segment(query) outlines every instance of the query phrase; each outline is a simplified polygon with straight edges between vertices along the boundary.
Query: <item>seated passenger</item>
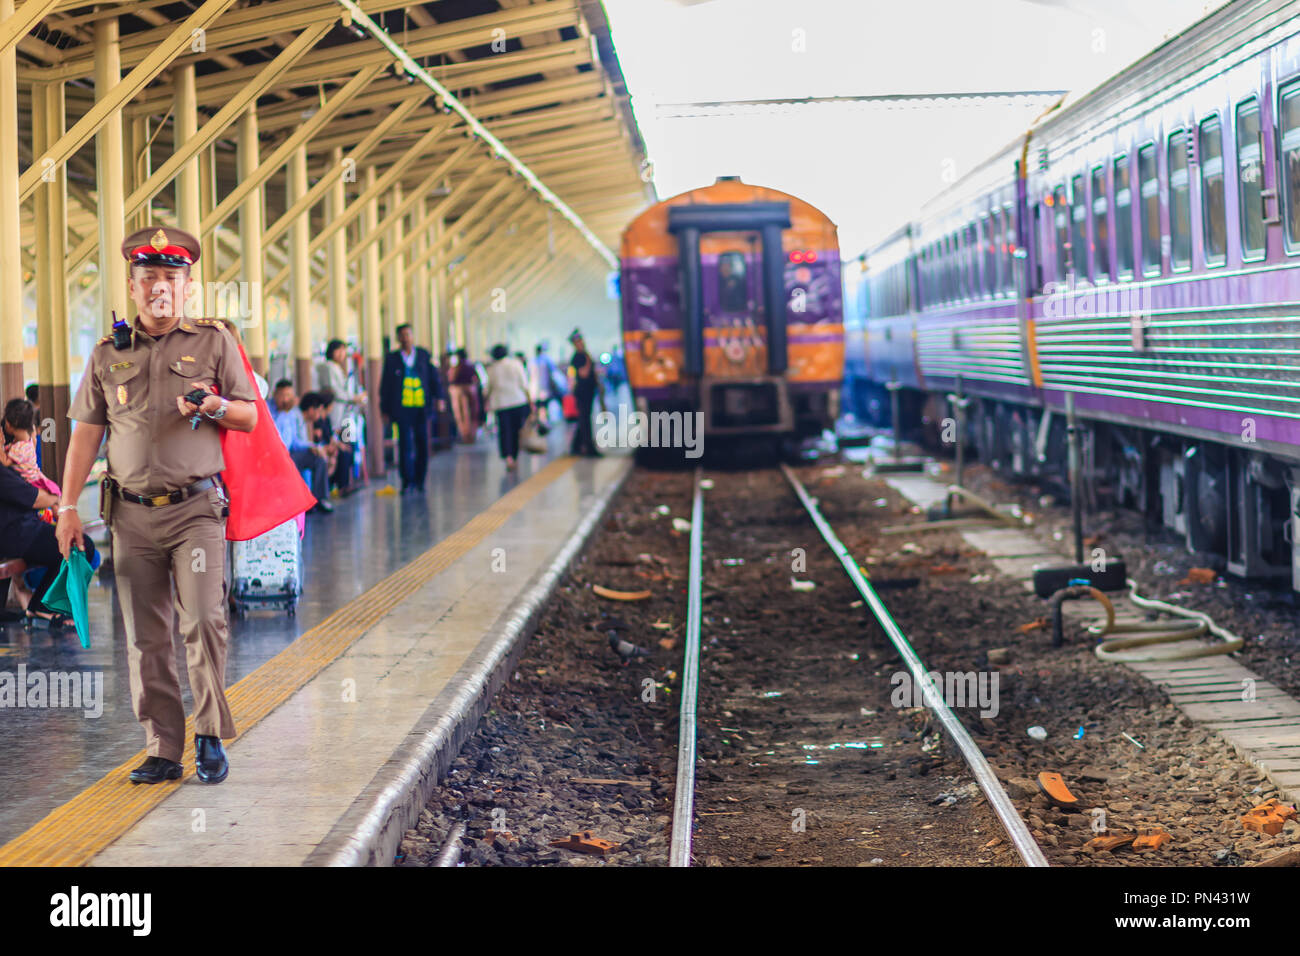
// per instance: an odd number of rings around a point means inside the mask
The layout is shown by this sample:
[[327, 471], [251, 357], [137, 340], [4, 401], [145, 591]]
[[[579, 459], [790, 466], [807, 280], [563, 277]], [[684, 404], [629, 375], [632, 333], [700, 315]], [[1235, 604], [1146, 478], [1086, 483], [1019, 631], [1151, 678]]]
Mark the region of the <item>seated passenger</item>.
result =
[[312, 493], [317, 499], [317, 505], [311, 509], [313, 513], [330, 513], [334, 509], [329, 500], [328, 480], [330, 465], [328, 451], [311, 440], [306, 419], [298, 407], [298, 400], [292, 383], [285, 378], [276, 383], [272, 415], [278, 432], [296, 466], [310, 473], [310, 486]]

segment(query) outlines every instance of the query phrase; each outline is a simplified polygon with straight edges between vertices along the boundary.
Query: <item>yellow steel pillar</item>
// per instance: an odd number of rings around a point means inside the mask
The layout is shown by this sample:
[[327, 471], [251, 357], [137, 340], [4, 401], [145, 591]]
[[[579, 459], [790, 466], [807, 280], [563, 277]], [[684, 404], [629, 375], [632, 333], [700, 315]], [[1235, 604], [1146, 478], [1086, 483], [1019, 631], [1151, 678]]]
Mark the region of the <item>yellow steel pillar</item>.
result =
[[[291, 251], [290, 306], [292, 315], [295, 365], [294, 372], [299, 392], [307, 391], [312, 385], [312, 355], [310, 299], [311, 282], [309, 250], [310, 240], [310, 207], [293, 221], [290, 238]], [[291, 206], [308, 192], [308, 167], [306, 146], [302, 145], [295, 150], [289, 164], [287, 205]]]
[[[139, 185], [147, 180], [150, 174], [149, 119], [144, 116], [135, 116], [124, 127], [125, 142], [126, 174], [124, 181], [124, 194], [129, 195]], [[134, 215], [126, 217], [125, 228], [126, 232], [133, 232], [150, 224], [152, 220], [152, 202], [144, 204]]]
[[[388, 306], [385, 329], [395, 340], [396, 330], [398, 326], [406, 323], [406, 300], [407, 294], [405, 278], [406, 254], [400, 251], [392, 260], [387, 277], [388, 283], [388, 293], [386, 299]], [[394, 222], [389, 232], [390, 249], [399, 249], [405, 237], [405, 217], [398, 217]], [[390, 191], [388, 205], [390, 212], [400, 207], [402, 200], [402, 189], [400, 184], [395, 184]]]
[[[178, 149], [197, 135], [198, 119], [195, 68], [192, 62], [178, 67], [173, 74], [175, 87], [174, 106], [174, 148]], [[174, 207], [179, 227], [193, 233], [197, 233], [202, 217], [201, 162], [197, 156], [184, 163], [175, 180]], [[214, 264], [207, 261], [206, 255], [201, 254], [199, 261], [191, 268], [191, 279], [203, 289], [204, 276]], [[210, 304], [204, 302], [205, 310], [212, 308]]]
[[[239, 316], [235, 319], [243, 331], [247, 354], [255, 371], [265, 376], [268, 365], [267, 344], [262, 296], [263, 273], [262, 232], [262, 189], [260, 185], [249, 192], [240, 209], [241, 281], [244, 285], [239, 294]], [[252, 103], [241, 115], [239, 124], [238, 162], [241, 179], [252, 179], [256, 173], [260, 159], [256, 105]]]
[[[429, 348], [432, 343], [430, 323], [430, 271], [428, 266], [429, 228], [420, 230], [416, 246], [417, 263], [415, 280], [412, 291], [410, 320], [413, 324], [417, 344]], [[420, 199], [414, 209], [413, 222], [422, 222], [427, 214], [427, 196]]]
[[[111, 326], [113, 313], [129, 320], [134, 313], [126, 291], [127, 268], [120, 252], [120, 244], [125, 235], [125, 195], [124, 142], [122, 114], [116, 110], [107, 120], [96, 135], [96, 184], [98, 204], [100, 289], [104, 328]], [[104, 99], [122, 81], [118, 22], [116, 18], [108, 17], [94, 21], [94, 84], [96, 101]]]
[[[380, 383], [383, 360], [382, 327], [380, 303], [380, 284], [379, 245], [372, 242], [366, 247], [361, 265], [363, 284], [363, 300], [362, 337], [366, 362], [367, 436], [368, 471], [371, 476], [381, 476], [385, 473], [383, 449], [383, 441], [388, 429], [380, 414]], [[378, 228], [379, 218], [378, 199], [373, 197], [366, 203], [363, 215], [363, 229], [366, 235], [373, 235]], [[365, 189], [370, 190], [378, 179], [374, 166], [368, 166], [365, 171]]]
[[[18, 159], [18, 117], [16, 45], [2, 45], [0, 49], [0, 147], [0, 317], [0, 394], [6, 397], [21, 395], [24, 384], [23, 363], [23, 274], [22, 270]], [[13, 0], [0, 0], [0, 24], [14, 17], [15, 7]]]
[[[199, 156], [200, 221], [194, 223], [195, 233], [201, 241], [201, 261], [207, 261], [202, 273], [215, 279], [221, 272], [218, 261], [215, 229], [205, 234], [201, 230], [201, 220], [213, 210], [216, 204], [215, 169], [215, 145], [201, 150]], [[217, 316], [217, 302], [208, 300], [205, 293], [205, 310], [212, 316]]]
[[[330, 298], [329, 303], [329, 317], [330, 337], [346, 340], [348, 336], [348, 262], [346, 230], [340, 229], [331, 237], [328, 257]], [[345, 178], [356, 167], [350, 163], [345, 166], [342, 147], [332, 149], [330, 167], [327, 175], [333, 177], [326, 207], [326, 212], [329, 219], [342, 216], [346, 207], [346, 195]]]
[[[430, 315], [432, 346], [435, 356], [443, 354], [448, 347], [449, 337], [449, 311], [447, 301], [446, 269], [435, 261], [432, 270], [430, 294]], [[444, 229], [443, 222], [440, 217], [432, 226], [434, 244], [440, 244]]]
[[[34, 195], [37, 284], [37, 337], [40, 416], [37, 425], [37, 437], [43, 444], [43, 471], [58, 482], [65, 457], [70, 428], [67, 412], [69, 404], [69, 367], [68, 290], [64, 267], [66, 255], [66, 177], [63, 169], [53, 169]], [[64, 134], [66, 122], [64, 88], [61, 82], [33, 84], [32, 112], [34, 153], [42, 154]], [[7, 398], [22, 393], [6, 393]]]

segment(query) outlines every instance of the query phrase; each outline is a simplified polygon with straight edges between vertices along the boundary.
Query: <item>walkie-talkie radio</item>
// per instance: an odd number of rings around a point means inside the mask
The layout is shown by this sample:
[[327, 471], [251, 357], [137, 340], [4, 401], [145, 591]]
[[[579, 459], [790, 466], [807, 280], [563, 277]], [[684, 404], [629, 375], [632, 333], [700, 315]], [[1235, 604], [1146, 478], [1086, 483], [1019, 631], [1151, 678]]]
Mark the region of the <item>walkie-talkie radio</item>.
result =
[[123, 350], [130, 348], [133, 343], [133, 330], [126, 321], [118, 318], [113, 310], [112, 334], [114, 349]]
[[[195, 405], [200, 405], [211, 393], [207, 390], [200, 387], [196, 387], [184, 396], [185, 401]], [[192, 430], [197, 428], [200, 423], [200, 413], [196, 413], [190, 420]]]

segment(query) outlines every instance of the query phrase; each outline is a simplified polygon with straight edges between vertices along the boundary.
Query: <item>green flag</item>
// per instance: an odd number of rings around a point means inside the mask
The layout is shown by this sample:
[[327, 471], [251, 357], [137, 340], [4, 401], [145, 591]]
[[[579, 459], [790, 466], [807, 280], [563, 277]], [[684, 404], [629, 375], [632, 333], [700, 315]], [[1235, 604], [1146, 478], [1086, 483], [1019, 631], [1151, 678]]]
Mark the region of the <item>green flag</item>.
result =
[[62, 564], [58, 573], [41, 601], [49, 608], [72, 616], [82, 647], [89, 648], [88, 590], [90, 580], [94, 573], [82, 550], [73, 548]]

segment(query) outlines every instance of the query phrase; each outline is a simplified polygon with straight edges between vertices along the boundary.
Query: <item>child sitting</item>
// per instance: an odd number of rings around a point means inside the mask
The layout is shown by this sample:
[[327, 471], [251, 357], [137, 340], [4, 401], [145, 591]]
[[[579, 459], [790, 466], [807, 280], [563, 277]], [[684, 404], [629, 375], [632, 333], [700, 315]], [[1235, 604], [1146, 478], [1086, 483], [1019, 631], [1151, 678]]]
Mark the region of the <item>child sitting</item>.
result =
[[3, 429], [6, 441], [5, 447], [0, 453], [0, 464], [11, 467], [30, 484], [43, 491], [59, 496], [60, 490], [58, 485], [42, 473], [36, 462], [35, 435], [35, 409], [32, 403], [24, 398], [17, 398], [9, 401], [5, 406], [3, 414]]

